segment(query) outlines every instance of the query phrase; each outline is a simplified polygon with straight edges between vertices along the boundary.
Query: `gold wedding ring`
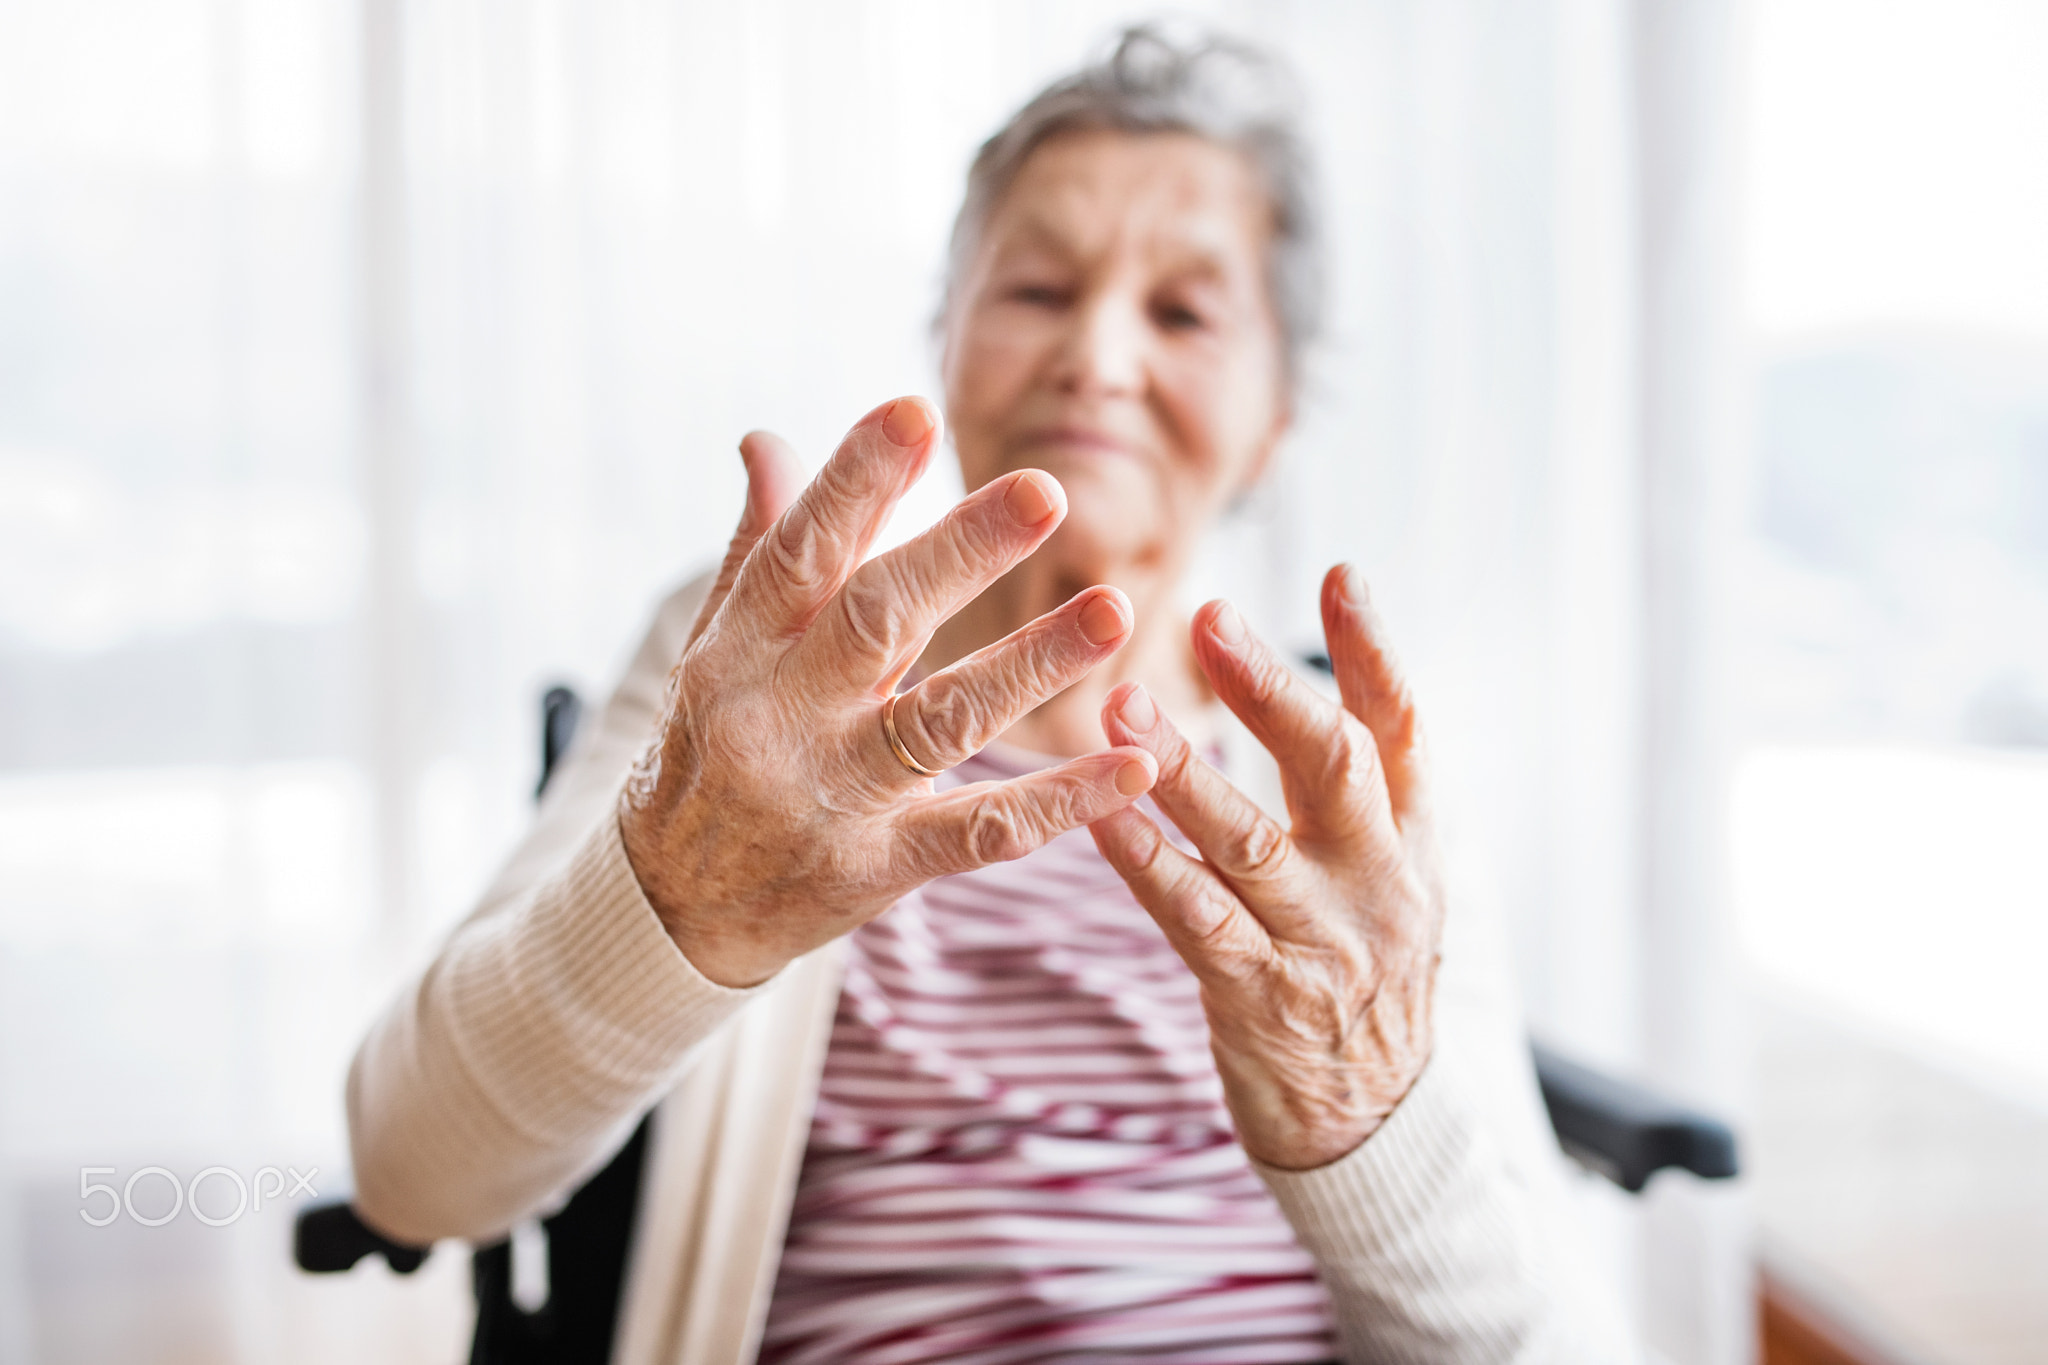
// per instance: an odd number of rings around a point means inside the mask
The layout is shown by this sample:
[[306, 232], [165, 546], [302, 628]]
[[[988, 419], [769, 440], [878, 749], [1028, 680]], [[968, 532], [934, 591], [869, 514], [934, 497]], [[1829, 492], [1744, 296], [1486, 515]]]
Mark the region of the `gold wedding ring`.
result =
[[885, 701], [882, 711], [882, 722], [887, 741], [896, 758], [908, 769], [919, 777], [937, 777], [943, 770], [926, 767], [913, 757], [901, 739], [895, 723], [895, 710], [901, 694], [892, 692]]

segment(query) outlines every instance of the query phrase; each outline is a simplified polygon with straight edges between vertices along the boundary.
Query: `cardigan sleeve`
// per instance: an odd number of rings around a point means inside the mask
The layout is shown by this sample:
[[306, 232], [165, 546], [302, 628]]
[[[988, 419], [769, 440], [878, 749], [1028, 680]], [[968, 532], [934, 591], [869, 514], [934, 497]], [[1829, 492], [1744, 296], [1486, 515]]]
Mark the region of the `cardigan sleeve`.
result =
[[705, 589], [700, 579], [670, 597], [602, 713], [586, 722], [550, 786], [533, 825], [489, 889], [424, 970], [403, 988], [362, 1042], [348, 1076], [347, 1107], [358, 1213], [389, 1236], [420, 1245], [441, 1237], [492, 1238], [549, 1203], [606, 1161], [648, 1104], [672, 1085], [694, 1049], [756, 992], [722, 988], [697, 972], [669, 938], [638, 885], [620, 840], [615, 807], [625, 773], [658, 724], [667, 679]]
[[1328, 1290], [1346, 1361], [1356, 1362], [1547, 1362], [1598, 1365], [1637, 1359], [1611, 1287], [1598, 1282], [1544, 1191], [1529, 1184], [1445, 1067], [1433, 1062], [1385, 1124], [1353, 1154], [1305, 1173], [1258, 1166]]

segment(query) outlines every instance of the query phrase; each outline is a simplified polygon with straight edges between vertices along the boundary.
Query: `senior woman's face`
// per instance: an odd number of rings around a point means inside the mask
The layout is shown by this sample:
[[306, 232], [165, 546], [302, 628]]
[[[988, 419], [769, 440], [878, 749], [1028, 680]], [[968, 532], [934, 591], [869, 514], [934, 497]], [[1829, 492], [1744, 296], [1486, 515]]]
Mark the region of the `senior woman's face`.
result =
[[944, 365], [948, 420], [969, 490], [1015, 468], [1038, 467], [1055, 474], [1069, 493], [1070, 515], [1046, 549], [1082, 559], [1174, 560], [1218, 510], [1258, 476], [1287, 423], [1286, 392], [1277, 324], [1265, 284], [1270, 209], [1252, 168], [1240, 154], [1195, 136], [1089, 133], [1060, 136], [1035, 150], [991, 213], [948, 320]]

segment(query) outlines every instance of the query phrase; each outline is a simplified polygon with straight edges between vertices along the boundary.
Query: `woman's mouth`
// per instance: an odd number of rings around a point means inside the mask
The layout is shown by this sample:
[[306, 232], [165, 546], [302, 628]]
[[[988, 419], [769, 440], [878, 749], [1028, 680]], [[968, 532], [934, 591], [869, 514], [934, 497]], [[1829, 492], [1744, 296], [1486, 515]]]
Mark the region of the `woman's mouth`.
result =
[[1097, 428], [1077, 425], [1055, 425], [1026, 430], [1014, 444], [1019, 451], [1060, 450], [1086, 455], [1140, 458], [1140, 451], [1134, 444]]

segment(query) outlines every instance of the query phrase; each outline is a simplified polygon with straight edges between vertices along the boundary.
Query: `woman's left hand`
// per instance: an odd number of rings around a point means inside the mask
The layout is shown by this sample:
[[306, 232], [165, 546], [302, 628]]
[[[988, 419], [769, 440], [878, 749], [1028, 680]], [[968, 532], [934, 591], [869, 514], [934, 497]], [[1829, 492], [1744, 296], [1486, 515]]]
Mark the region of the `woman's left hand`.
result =
[[1102, 717], [1111, 742], [1143, 746], [1159, 760], [1153, 799], [1200, 850], [1200, 860], [1184, 853], [1135, 805], [1092, 824], [1095, 841], [1197, 976], [1228, 1105], [1246, 1151], [1269, 1166], [1306, 1170], [1341, 1158], [1365, 1140], [1408, 1093], [1431, 1053], [1433, 991], [1445, 902], [1428, 811], [1413, 704], [1355, 570], [1339, 565], [1324, 580], [1321, 609], [1342, 709], [1296, 678], [1227, 603], [1212, 602], [1197, 614], [1193, 630], [1197, 659], [1218, 694], [1277, 758], [1292, 826], [1284, 829], [1198, 756], [1142, 689], [1128, 683], [1110, 692]]

